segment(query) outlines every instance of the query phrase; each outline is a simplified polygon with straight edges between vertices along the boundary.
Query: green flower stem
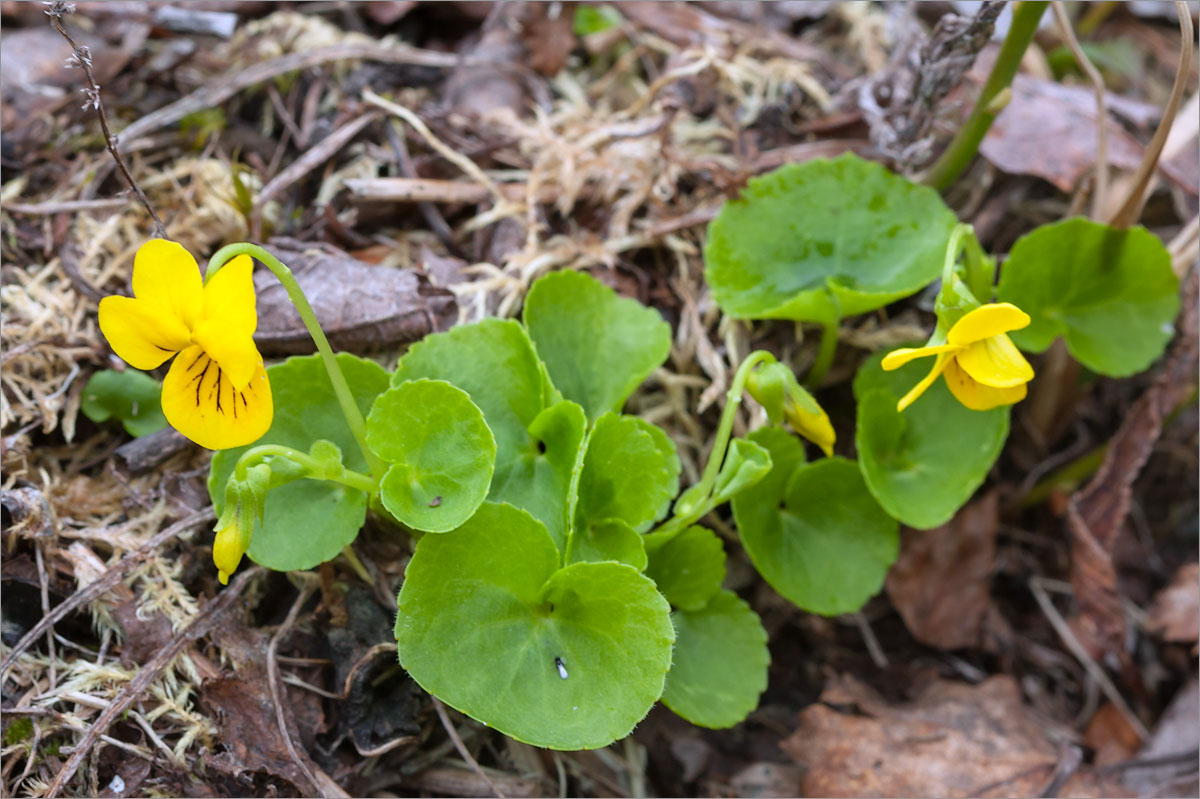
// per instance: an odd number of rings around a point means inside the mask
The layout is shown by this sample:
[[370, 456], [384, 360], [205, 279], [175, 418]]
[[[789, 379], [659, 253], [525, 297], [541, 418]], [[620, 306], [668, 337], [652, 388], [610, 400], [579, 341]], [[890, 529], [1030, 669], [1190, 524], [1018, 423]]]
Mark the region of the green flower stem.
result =
[[1048, 2], [1029, 0], [1015, 4], [1010, 28], [986, 82], [968, 119], [923, 179], [923, 183], [941, 191], [947, 189], [964, 170], [977, 153], [979, 146], [995, 118], [1003, 108], [1003, 93], [1008, 90], [1025, 52], [1032, 40]]
[[205, 277], [206, 282], [223, 266], [237, 255], [245, 254], [257, 259], [269, 268], [283, 286], [310, 334], [324, 363], [336, 396], [347, 423], [376, 479], [380, 479], [388, 466], [367, 446], [365, 438], [365, 423], [326, 337], [307, 299], [290, 269], [264, 248], [250, 243], [242, 242], [224, 246], [210, 258]]
[[840, 323], [840, 318], [836, 318], [824, 324], [817, 356], [805, 379], [806, 386], [812, 390], [817, 389], [833, 363], [837, 347]]
[[320, 479], [334, 482], [364, 491], [371, 496], [379, 491], [379, 482], [371, 476], [345, 469], [338, 475], [329, 474], [327, 465], [296, 449], [282, 445], [269, 444], [253, 447], [242, 454], [235, 465], [234, 479], [245, 480], [250, 467], [269, 457], [282, 457], [309, 471], [311, 479]]
[[977, 300], [984, 304], [992, 301], [994, 293], [995, 263], [984, 251], [975, 235], [973, 227], [969, 225], [964, 225], [964, 253], [966, 262], [967, 284]]
[[735, 413], [742, 400], [742, 395], [751, 370], [760, 363], [774, 360], [774, 356], [766, 351], [760, 350], [752, 353], [742, 362], [727, 393], [725, 405], [710, 454], [700, 481], [687, 491], [688, 501], [677, 501], [673, 518], [657, 529], [655, 533], [664, 533], [686, 528], [712, 509], [709, 499], [727, 452]]
[[966, 233], [971, 232], [971, 226], [961, 223], [953, 229], [949, 238], [944, 259], [942, 274], [942, 285], [943, 291], [952, 285], [954, 278], [954, 269], [959, 257], [963, 250], [964, 246], [963, 238]]

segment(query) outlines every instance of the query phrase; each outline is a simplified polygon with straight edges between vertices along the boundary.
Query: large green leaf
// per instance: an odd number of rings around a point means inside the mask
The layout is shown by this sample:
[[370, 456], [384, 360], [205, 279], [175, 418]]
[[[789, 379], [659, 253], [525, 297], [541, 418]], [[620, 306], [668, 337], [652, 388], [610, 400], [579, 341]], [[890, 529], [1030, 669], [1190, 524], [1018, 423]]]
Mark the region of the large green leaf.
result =
[[888, 513], [905, 524], [920, 529], [931, 529], [947, 522], [981, 485], [1002, 449], [1009, 430], [1009, 405], [985, 411], [972, 411], [957, 401], [941, 377], [903, 412], [896, 412], [897, 401], [929, 371], [932, 359], [916, 360], [897, 370], [886, 373], [880, 366], [882, 353], [864, 362], [853, 383], [857, 404], [856, 444], [861, 468], [869, 490]]
[[710, 225], [705, 253], [707, 279], [717, 302], [726, 313], [740, 318], [780, 318], [825, 321], [871, 310], [918, 291], [938, 277], [956, 218], [933, 189], [913, 184], [878, 165], [848, 154], [833, 160], [820, 159], [786, 166], [750, 181], [738, 199], [726, 203]]
[[1046, 349], [1058, 335], [1063, 337], [1072, 356], [1091, 370], [1110, 376], [1125, 376], [1145, 369], [1159, 357], [1174, 333], [1172, 323], [1179, 309], [1178, 281], [1172, 269], [1170, 255], [1157, 236], [1140, 227], [1120, 230], [1084, 219], [1071, 219], [1038, 228], [1017, 241], [1003, 266], [997, 291], [999, 300], [1015, 304], [1031, 316], [1031, 325], [1009, 334], [1018, 346], [1037, 353]]
[[395, 628], [401, 662], [418, 684], [444, 702], [520, 741], [555, 749], [599, 748], [627, 735], [661, 695], [674, 637], [668, 606], [651, 581], [628, 564], [578, 562], [558, 570], [559, 553], [543, 525], [521, 509], [486, 502], [464, 526], [448, 534], [422, 537], [406, 570]]
[[566, 563], [581, 562], [600, 562], [613, 561], [625, 563], [640, 571], [645, 571], [647, 564], [645, 537], [638, 533], [624, 521], [619, 519], [605, 519], [584, 526], [577, 530], [571, 541], [570, 549], [566, 554]]
[[652, 424], [635, 417], [606, 413], [597, 420], [588, 439], [578, 486], [575, 524], [578, 528], [590, 523], [613, 518], [623, 520], [636, 530], [643, 531], [665, 514], [678, 489], [680, 462], [668, 437]]
[[758, 616], [745, 602], [729, 591], [720, 591], [704, 606], [695, 610], [677, 610], [671, 615], [677, 631], [672, 668], [668, 675], [662, 699], [667, 707], [692, 723], [709, 728], [726, 728], [741, 722], [757, 706], [761, 693], [766, 689], [770, 656], [767, 646], [767, 635]]
[[772, 472], [757, 485], [737, 495], [731, 502], [743, 545], [759, 572], [780, 594], [805, 610], [826, 616], [856, 611], [881, 588], [886, 573], [898, 552], [898, 525], [872, 497], [856, 464], [841, 457], [828, 458], [809, 464], [801, 464], [792, 446], [772, 432], [757, 431], [749, 437], [770, 451], [773, 464]]
[[464, 391], [444, 381], [424, 379], [403, 382], [378, 396], [366, 421], [367, 446], [391, 465], [380, 483], [380, 498], [385, 508], [405, 525], [426, 532], [448, 532], [465, 522], [485, 499], [491, 482], [496, 451], [494, 438], [477, 406]]
[[620, 411], [627, 398], [652, 371], [664, 362], [670, 352], [671, 328], [657, 312], [631, 299], [623, 298], [585, 273], [564, 271], [546, 275], [534, 284], [525, 300], [524, 321], [555, 386], [566, 398], [581, 404], [591, 422], [607, 411]]
[[[362, 491], [322, 481], [298, 480], [272, 489], [267, 495], [262, 526], [255, 531], [247, 555], [258, 564], [280, 571], [307, 569], [333, 558], [357, 536], [365, 518], [368, 497]], [[225, 484], [241, 454], [254, 445], [280, 444], [307, 452], [317, 440], [325, 439], [340, 448], [346, 468], [364, 473], [370, 469], [345, 421], [320, 356], [293, 357], [266, 369], [275, 405], [273, 423], [265, 435], [250, 446], [217, 452], [212, 459], [208, 488], [218, 517], [223, 509]], [[378, 364], [343, 352], [335, 356], [361, 412], [366, 416], [376, 397], [388, 387], [388, 375]]]
[[168, 423], [161, 409], [161, 383], [143, 372], [130, 368], [121, 372], [110, 370], [97, 371], [87, 382], [82, 395], [80, 409], [88, 419], [99, 423], [115, 416], [119, 419], [128, 433], [136, 437], [144, 436], [166, 427]]
[[726, 573], [725, 564], [726, 556], [720, 540], [712, 531], [700, 526], [692, 526], [675, 535], [662, 534], [665, 538], [652, 533], [644, 537], [649, 558], [646, 572], [672, 606], [686, 610], [698, 610], [704, 607], [714, 595], [719, 592]]

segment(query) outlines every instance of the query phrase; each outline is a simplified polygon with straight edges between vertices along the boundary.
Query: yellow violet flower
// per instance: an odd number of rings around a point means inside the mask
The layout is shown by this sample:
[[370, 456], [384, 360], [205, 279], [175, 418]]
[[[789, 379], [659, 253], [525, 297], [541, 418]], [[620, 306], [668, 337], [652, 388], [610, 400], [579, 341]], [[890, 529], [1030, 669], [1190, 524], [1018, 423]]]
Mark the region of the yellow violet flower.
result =
[[914, 402], [943, 373], [954, 396], [967, 408], [980, 411], [1015, 403], [1025, 398], [1027, 391], [1026, 385], [1034, 376], [1033, 369], [1005, 333], [1026, 327], [1031, 321], [1028, 315], [1011, 303], [995, 303], [981, 306], [969, 312], [951, 327], [947, 334], [946, 343], [932, 346], [898, 349], [884, 357], [882, 364], [884, 370], [894, 370], [917, 358], [937, 356], [931, 371], [898, 402], [897, 410], [902, 411]]
[[797, 402], [790, 395], [784, 402], [784, 416], [795, 432], [817, 445], [827, 457], [832, 457], [836, 435], [828, 415], [811, 396], [808, 403]]
[[237, 521], [217, 531], [213, 546], [213, 560], [218, 570], [218, 579], [222, 585], [227, 585], [231, 574], [236, 570], [245, 551], [241, 538]]
[[195, 259], [178, 243], [157, 238], [146, 243], [136, 253], [133, 274], [133, 297], [107, 296], [99, 304], [99, 327], [117, 355], [135, 368], [149, 371], [176, 355], [162, 386], [162, 408], [167, 421], [186, 437], [204, 447], [217, 450], [241, 446], [257, 440], [269, 429], [273, 416], [273, 400], [262, 360], [252, 338], [257, 322], [251, 260], [246, 254], [235, 257], [204, 285]]

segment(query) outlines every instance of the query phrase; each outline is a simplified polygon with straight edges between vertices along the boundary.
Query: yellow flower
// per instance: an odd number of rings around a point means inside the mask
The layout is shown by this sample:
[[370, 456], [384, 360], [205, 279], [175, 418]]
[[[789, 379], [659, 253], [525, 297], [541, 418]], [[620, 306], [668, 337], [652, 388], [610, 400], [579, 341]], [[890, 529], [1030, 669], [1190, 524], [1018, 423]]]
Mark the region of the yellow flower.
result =
[[811, 441], [819, 447], [827, 457], [832, 457], [836, 435], [828, 416], [815, 400], [808, 396], [809, 402], [797, 402], [790, 395], [784, 402], [784, 417], [796, 433]]
[[213, 560], [218, 570], [218, 577], [221, 584], [226, 585], [231, 574], [236, 570], [245, 551], [236, 521], [217, 531], [213, 546]]
[[1026, 385], [1034, 376], [1033, 369], [1005, 333], [1026, 327], [1031, 321], [1028, 315], [1010, 303], [986, 304], [969, 312], [951, 327], [944, 344], [915, 348], [897, 349], [883, 358], [882, 368], [889, 371], [899, 368], [915, 358], [937, 356], [930, 373], [899, 401], [896, 409], [901, 412], [914, 401], [944, 372], [949, 389], [963, 405], [972, 410], [986, 410], [1000, 406], [1013, 404], [1025, 398], [1027, 392]]
[[167, 421], [186, 437], [208, 449], [228, 449], [254, 442], [269, 429], [273, 416], [272, 395], [261, 357], [252, 338], [257, 322], [251, 258], [238, 255], [203, 285], [196, 260], [178, 243], [156, 238], [143, 245], [136, 254], [133, 275], [133, 297], [108, 296], [99, 303], [99, 327], [118, 356], [137, 369], [151, 370], [178, 354], [162, 386], [162, 408]]

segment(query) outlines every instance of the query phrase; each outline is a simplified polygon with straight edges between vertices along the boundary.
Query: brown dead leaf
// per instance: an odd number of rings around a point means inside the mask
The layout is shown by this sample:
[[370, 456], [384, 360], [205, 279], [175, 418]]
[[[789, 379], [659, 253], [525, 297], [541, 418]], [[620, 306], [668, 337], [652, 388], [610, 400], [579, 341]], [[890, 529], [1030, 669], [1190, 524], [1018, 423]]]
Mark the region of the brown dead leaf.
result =
[[[1064, 192], [1073, 191], [1081, 177], [1092, 170], [1097, 159], [1097, 131], [1095, 102], [1090, 92], [1078, 93], [1053, 82], [1017, 75], [1012, 84], [1012, 99], [995, 119], [979, 150], [995, 166], [1009, 173], [1033, 175], [1047, 180]], [[1124, 169], [1135, 169], [1141, 161], [1143, 147], [1111, 118], [1107, 122], [1107, 154], [1110, 165]]]
[[[430, 333], [448, 329], [458, 316], [453, 293], [431, 285], [424, 272], [370, 266], [332, 248], [306, 249], [291, 242], [294, 249], [275, 243], [276, 254], [291, 268], [334, 348], [359, 352], [373, 350], [414, 341]], [[254, 276], [257, 295], [258, 327], [254, 339], [264, 354], [293, 354], [315, 352], [315, 346], [283, 287], [268, 270], [258, 270]]]
[[1122, 712], [1110, 701], [1100, 706], [1087, 725], [1084, 736], [1084, 743], [1095, 751], [1093, 762], [1098, 766], [1102, 766], [1127, 760], [1137, 752], [1141, 744], [1139, 735]]
[[1123, 781], [1140, 797], [1168, 797], [1200, 795], [1197, 789], [1197, 750], [1200, 746], [1200, 688], [1194, 675], [1176, 694], [1158, 722], [1150, 741], [1138, 754], [1138, 760], [1149, 761], [1146, 767], [1129, 770]]
[[417, 4], [416, 0], [375, 0], [375, 2], [365, 3], [363, 9], [372, 20], [382, 25], [391, 25], [398, 21], [409, 13]]
[[561, 11], [555, 16], [549, 16], [549, 4], [531, 4], [532, 10], [537, 13], [536, 17], [525, 22], [522, 29], [522, 37], [525, 47], [529, 54], [527, 63], [533, 69], [544, 76], [551, 77], [557, 74], [567, 63], [568, 58], [578, 43], [573, 30], [573, 14], [568, 11]]
[[1184, 304], [1175, 341], [1154, 382], [1130, 408], [1121, 427], [1110, 442], [1103, 465], [1086, 487], [1073, 495], [1067, 509], [1071, 536], [1071, 580], [1076, 596], [1076, 612], [1071, 621], [1073, 630], [1091, 657], [1098, 658], [1104, 653], [1122, 653], [1125, 624], [1112, 556], [1113, 548], [1130, 507], [1131, 486], [1147, 460], [1161, 432], [1164, 418], [1194, 390], [1198, 354], [1197, 271], [1192, 269], [1181, 290]]
[[[826, 690], [820, 701], [801, 712], [799, 729], [780, 746], [806, 769], [802, 795], [840, 797], [926, 796], [935, 797], [1041, 796], [1054, 776], [1060, 759], [1058, 750], [1023, 704], [1017, 683], [1009, 676], [995, 676], [978, 685], [938, 680], [926, 687], [910, 704], [891, 705], [852, 678], [844, 675]], [[1059, 791], [1058, 796], [1102, 796], [1125, 795], [1120, 785], [1102, 784], [1086, 770], [1077, 770]], [[856, 704], [860, 714], [839, 711], [823, 703]]]
[[900, 555], [887, 576], [886, 591], [914, 638], [923, 643], [944, 649], [972, 647], [980, 644], [982, 623], [991, 603], [990, 588], [995, 556], [995, 537], [999, 515], [996, 492], [990, 492], [978, 500], [963, 507], [949, 523], [929, 531], [907, 530], [903, 534]]
[[1178, 569], [1170, 583], [1156, 595], [1149, 617], [1147, 627], [1150, 631], [1161, 634], [1164, 640], [1175, 643], [1197, 643], [1200, 638], [1200, 564], [1190, 563]]

